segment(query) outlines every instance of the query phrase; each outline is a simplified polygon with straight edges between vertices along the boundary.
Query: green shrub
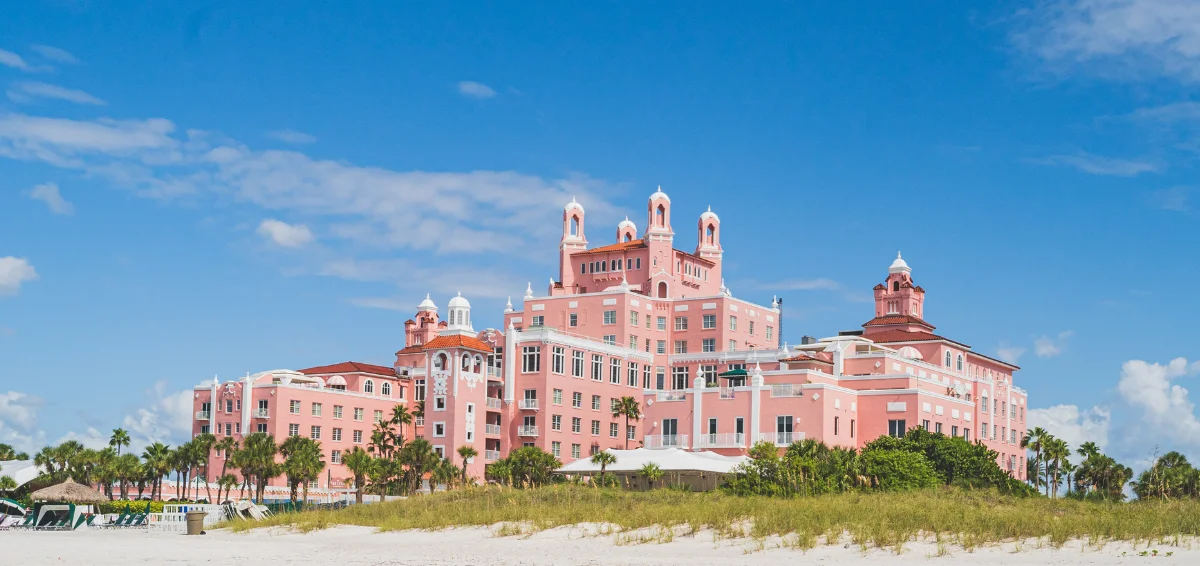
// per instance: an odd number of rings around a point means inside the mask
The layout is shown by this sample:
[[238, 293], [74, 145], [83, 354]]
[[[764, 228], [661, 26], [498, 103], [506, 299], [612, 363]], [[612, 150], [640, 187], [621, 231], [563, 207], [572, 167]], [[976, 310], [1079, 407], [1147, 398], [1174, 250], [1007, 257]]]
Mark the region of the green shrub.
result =
[[918, 489], [936, 487], [942, 482], [927, 459], [922, 454], [900, 450], [867, 450], [861, 456], [863, 468], [867, 476], [873, 479], [878, 488], [887, 491]]

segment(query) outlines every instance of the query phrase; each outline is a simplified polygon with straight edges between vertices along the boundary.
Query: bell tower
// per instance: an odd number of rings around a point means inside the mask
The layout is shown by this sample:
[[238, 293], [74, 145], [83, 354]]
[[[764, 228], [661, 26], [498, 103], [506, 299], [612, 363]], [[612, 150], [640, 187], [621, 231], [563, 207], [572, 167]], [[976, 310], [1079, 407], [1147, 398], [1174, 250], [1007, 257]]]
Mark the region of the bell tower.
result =
[[574, 277], [574, 271], [569, 257], [573, 254], [587, 249], [587, 242], [584, 231], [585, 210], [583, 206], [573, 197], [570, 203], [565, 204], [563, 215], [563, 230], [560, 242], [560, 265], [559, 280], [565, 288], [571, 288]]
[[877, 317], [891, 315], [898, 315], [911, 316], [923, 320], [923, 305], [925, 292], [923, 288], [914, 284], [911, 275], [911, 269], [898, 252], [897, 257], [889, 268], [889, 274], [886, 280], [874, 288], [875, 306], [875, 313]]

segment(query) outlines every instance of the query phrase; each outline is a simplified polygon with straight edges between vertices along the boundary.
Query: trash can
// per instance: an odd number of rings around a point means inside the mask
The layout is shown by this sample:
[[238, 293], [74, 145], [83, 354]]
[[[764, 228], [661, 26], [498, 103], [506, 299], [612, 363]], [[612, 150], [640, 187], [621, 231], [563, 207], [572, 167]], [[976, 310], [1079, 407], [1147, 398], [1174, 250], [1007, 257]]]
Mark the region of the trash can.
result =
[[199, 535], [203, 534], [204, 520], [207, 515], [207, 512], [200, 510], [186, 511], [186, 535]]

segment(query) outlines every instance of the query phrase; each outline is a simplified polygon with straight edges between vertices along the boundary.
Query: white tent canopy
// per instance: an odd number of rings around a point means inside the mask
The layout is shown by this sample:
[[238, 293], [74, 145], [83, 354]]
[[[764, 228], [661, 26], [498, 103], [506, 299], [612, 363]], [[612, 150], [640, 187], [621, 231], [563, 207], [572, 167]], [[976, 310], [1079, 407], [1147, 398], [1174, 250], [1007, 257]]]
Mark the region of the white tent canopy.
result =
[[[605, 450], [616, 458], [616, 462], [606, 467], [606, 473], [637, 473], [646, 463], [655, 463], [663, 472], [691, 472], [730, 473], [737, 465], [750, 459], [746, 456], [726, 456], [710, 452], [691, 452], [676, 448], [658, 449], [639, 448], [632, 450]], [[557, 470], [557, 473], [583, 475], [599, 474], [600, 466], [591, 462], [589, 458], [584, 458], [575, 461]]]
[[12, 461], [0, 461], [0, 476], [7, 476], [12, 478], [19, 487], [33, 480], [38, 477], [39, 473], [37, 466], [30, 460], [14, 460]]

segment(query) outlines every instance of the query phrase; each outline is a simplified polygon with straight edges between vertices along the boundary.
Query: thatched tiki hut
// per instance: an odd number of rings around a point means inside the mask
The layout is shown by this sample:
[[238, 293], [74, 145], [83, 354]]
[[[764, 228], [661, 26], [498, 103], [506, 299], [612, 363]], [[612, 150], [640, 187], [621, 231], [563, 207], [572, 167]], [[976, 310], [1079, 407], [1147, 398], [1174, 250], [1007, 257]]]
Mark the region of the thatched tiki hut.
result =
[[68, 477], [64, 482], [33, 492], [30, 497], [35, 501], [33, 514], [35, 518], [34, 525], [41, 527], [55, 527], [67, 530], [76, 528], [83, 524], [85, 516], [96, 513], [92, 505], [105, 502], [109, 499], [99, 492], [87, 486], [79, 484]]

